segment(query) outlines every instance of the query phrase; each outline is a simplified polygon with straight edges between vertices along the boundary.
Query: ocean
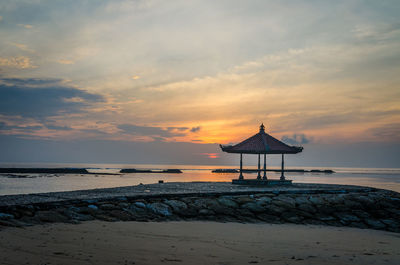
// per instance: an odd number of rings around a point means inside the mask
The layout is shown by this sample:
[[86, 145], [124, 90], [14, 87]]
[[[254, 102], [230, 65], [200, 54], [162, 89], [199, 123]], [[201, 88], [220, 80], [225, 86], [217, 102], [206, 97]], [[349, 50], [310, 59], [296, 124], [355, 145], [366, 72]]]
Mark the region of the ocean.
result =
[[[212, 173], [211, 170], [219, 168], [237, 168], [234, 166], [178, 165], [123, 164], [64, 164], [58, 163], [47, 164], [41, 163], [27, 164], [17, 163], [19, 164], [2, 163], [0, 167], [57, 167], [86, 168], [89, 172], [98, 173], [93, 175], [57, 174], [0, 174], [0, 195], [24, 194], [48, 192], [82, 190], [88, 189], [107, 188], [145, 184], [158, 183], [159, 180], [166, 182], [219, 181], [229, 181], [238, 177], [238, 173]], [[336, 172], [331, 174], [321, 173], [309, 173], [285, 172], [286, 179], [291, 179], [295, 183], [315, 183], [338, 184], [356, 185], [372, 187], [396, 191], [400, 193], [400, 168], [346, 168], [334, 167], [328, 168], [302, 167], [301, 169], [309, 170], [316, 169], [330, 169]], [[180, 169], [184, 172], [180, 174], [148, 173], [122, 174], [120, 175], [102, 175], [99, 173], [118, 173], [121, 168], [151, 169], [155, 170], [160, 169]], [[268, 178], [273, 179], [279, 179], [281, 173], [277, 172], [267, 172]], [[244, 178], [256, 178], [256, 173], [245, 173]], [[255, 169], [257, 167], [251, 166], [245, 168]], [[289, 167], [286, 169], [293, 169]]]

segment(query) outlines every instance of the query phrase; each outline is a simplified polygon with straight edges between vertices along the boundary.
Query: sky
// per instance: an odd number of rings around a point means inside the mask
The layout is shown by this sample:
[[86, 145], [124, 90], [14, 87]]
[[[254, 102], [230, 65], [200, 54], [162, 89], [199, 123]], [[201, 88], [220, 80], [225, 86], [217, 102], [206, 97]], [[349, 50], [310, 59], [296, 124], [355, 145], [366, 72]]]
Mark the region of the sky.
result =
[[[207, 164], [237, 164], [238, 155], [221, 153], [218, 144], [235, 144], [257, 133], [260, 123], [266, 124], [266, 132], [288, 144], [304, 146], [303, 154], [288, 156], [290, 166], [400, 167], [400, 16], [400, 1], [347, 0], [329, 1], [304, 0], [294, 1], [217, 1], [98, 0], [79, 1], [5, 0], [0, 2], [0, 144], [3, 150], [0, 155], [0, 162], [53, 162]], [[250, 157], [247, 162], [254, 165], [256, 158]]]

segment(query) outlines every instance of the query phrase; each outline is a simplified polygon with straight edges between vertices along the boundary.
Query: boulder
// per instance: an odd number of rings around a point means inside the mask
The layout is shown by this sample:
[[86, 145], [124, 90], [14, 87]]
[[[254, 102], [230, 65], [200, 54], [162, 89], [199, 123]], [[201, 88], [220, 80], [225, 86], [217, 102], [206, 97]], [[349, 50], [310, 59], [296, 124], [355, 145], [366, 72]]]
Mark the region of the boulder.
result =
[[187, 208], [186, 202], [185, 204], [184, 202], [177, 200], [165, 200], [164, 203], [170, 206], [175, 213], [181, 213], [181, 212], [186, 210]]
[[296, 204], [299, 205], [309, 205], [311, 204], [307, 197], [305, 196], [300, 196], [300, 195], [294, 198]]
[[281, 219], [283, 219], [288, 222], [293, 223], [295, 223], [300, 224], [303, 219], [303, 218], [295, 213], [296, 212], [290, 211], [286, 211], [281, 214]]
[[207, 209], [200, 209], [198, 213], [200, 214], [198, 215], [208, 216], [215, 215], [214, 211]]
[[0, 213], [0, 220], [7, 220], [14, 219], [14, 215], [6, 213]]
[[226, 207], [237, 208], [238, 206], [238, 204], [236, 202], [229, 198], [224, 197], [220, 197], [219, 199], [218, 197], [218, 201], [221, 206]]
[[254, 202], [248, 202], [241, 205], [241, 208], [243, 208], [251, 211], [255, 213], [260, 213], [265, 212], [265, 208]]
[[67, 222], [68, 220], [69, 219], [65, 216], [55, 211], [38, 211], [37, 213], [36, 211], [35, 217], [36, 217], [42, 222]]
[[[276, 205], [281, 206], [287, 208], [294, 208], [296, 205], [296, 200], [289, 196], [280, 195], [276, 197], [275, 197], [273, 201]], [[277, 204], [275, 203], [281, 203], [281, 205]], [[286, 206], [282, 206], [284, 205], [282, 203], [286, 204]]]
[[69, 208], [64, 210], [62, 213], [64, 215], [70, 220], [83, 221], [87, 221], [95, 219], [90, 215], [82, 214], [75, 210], [77, 208], [75, 207], [71, 207]]
[[272, 204], [267, 206], [265, 212], [269, 214], [274, 215], [280, 216], [282, 212], [283, 212], [287, 209], [274, 205], [273, 206]]
[[112, 216], [118, 219], [119, 220], [124, 221], [128, 221], [133, 219], [131, 214], [130, 214], [126, 211], [115, 209], [116, 210], [112, 210], [108, 213]]
[[324, 199], [318, 195], [311, 195], [313, 196], [309, 196], [308, 200], [315, 205], [319, 205], [324, 204], [326, 203]]
[[344, 224], [348, 224], [352, 222], [360, 222], [361, 220], [358, 216], [344, 212], [335, 212], [333, 215], [337, 218], [338, 218], [341, 223]]
[[368, 219], [364, 219], [365, 224], [369, 226], [368, 227], [375, 229], [383, 229], [387, 226], [386, 225], [378, 220], [367, 218]]
[[317, 212], [316, 208], [314, 207], [310, 204], [299, 204], [296, 208], [301, 211], [302, 211], [313, 214]]
[[142, 202], [134, 202], [133, 204], [135, 207], [145, 209], [146, 208], [146, 204]]
[[152, 203], [147, 205], [147, 208], [153, 212], [154, 213], [158, 215], [165, 216], [170, 216], [172, 215], [170, 207], [167, 205], [162, 203], [156, 202], [157, 203]]
[[118, 209], [120, 208], [116, 205], [109, 203], [103, 203], [105, 204], [100, 204], [99, 206], [101, 210], [107, 211], [112, 210]]
[[271, 203], [272, 200], [271, 197], [261, 197], [257, 199], [256, 202], [258, 204], [262, 206], [266, 205]]
[[274, 215], [272, 215], [264, 213], [259, 213], [261, 214], [257, 214], [256, 217], [261, 220], [268, 223], [281, 223], [280, 218]]

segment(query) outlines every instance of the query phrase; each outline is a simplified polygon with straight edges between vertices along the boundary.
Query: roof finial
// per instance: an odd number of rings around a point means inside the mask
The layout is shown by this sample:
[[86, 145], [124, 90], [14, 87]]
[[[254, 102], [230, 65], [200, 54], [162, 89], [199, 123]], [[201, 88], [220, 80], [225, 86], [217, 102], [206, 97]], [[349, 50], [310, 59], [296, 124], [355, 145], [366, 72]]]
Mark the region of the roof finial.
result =
[[261, 131], [264, 132], [265, 130], [265, 125], [264, 127], [263, 122], [260, 126], [260, 133]]

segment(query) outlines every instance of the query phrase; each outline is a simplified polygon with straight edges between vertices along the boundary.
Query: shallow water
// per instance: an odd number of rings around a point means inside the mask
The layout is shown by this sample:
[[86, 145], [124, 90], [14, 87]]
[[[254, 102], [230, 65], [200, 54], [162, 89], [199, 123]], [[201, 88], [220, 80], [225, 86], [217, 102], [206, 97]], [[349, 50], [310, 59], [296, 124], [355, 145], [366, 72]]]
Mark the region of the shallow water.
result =
[[[178, 168], [183, 170], [183, 174], [142, 173], [115, 175], [85, 175], [43, 174], [11, 174], [0, 174], [0, 195], [22, 194], [46, 192], [65, 191], [126, 186], [137, 185], [141, 183], [146, 184], [156, 183], [160, 180], [167, 182], [215, 181], [229, 181], [238, 177], [238, 173], [229, 173], [223, 174], [211, 173], [211, 170], [217, 168], [232, 168], [232, 166], [212, 166], [178, 165], [128, 165], [106, 164], [36, 164], [15, 165], [0, 165], [3, 167], [9, 167], [13, 166], [18, 167], [81, 167], [86, 168], [91, 172], [98, 172], [117, 173], [122, 168], [160, 169], [173, 168]], [[285, 173], [287, 178], [299, 183], [316, 183], [339, 184], [366, 186], [391, 190], [400, 192], [400, 169], [348, 168], [328, 168], [337, 172], [332, 174], [316, 173]], [[275, 172], [267, 172], [268, 178], [275, 179], [279, 179], [281, 173]], [[244, 178], [256, 178], [256, 173], [246, 173]], [[303, 168], [309, 170], [314, 168]], [[15, 175], [22, 176], [17, 178]]]

